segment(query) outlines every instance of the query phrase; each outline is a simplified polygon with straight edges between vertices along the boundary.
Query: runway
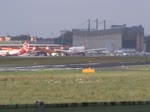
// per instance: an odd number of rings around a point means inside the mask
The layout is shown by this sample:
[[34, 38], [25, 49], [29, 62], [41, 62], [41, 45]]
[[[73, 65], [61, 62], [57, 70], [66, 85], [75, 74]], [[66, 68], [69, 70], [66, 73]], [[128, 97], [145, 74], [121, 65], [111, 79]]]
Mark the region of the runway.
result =
[[4, 71], [2, 72], [7, 71], [32, 71], [47, 70], [59, 70], [68, 69], [66, 70], [75, 69], [91, 68], [92, 68], [104, 70], [114, 69], [118, 68], [116, 69], [123, 69], [123, 67], [127, 66], [142, 65], [150, 65], [150, 62], [148, 61], [146, 62], [115, 62], [109, 63], [111, 62], [107, 63], [96, 63], [80, 64], [73, 64], [57, 65], [34, 65], [18, 66], [1, 66], [0, 69], [1, 72]]

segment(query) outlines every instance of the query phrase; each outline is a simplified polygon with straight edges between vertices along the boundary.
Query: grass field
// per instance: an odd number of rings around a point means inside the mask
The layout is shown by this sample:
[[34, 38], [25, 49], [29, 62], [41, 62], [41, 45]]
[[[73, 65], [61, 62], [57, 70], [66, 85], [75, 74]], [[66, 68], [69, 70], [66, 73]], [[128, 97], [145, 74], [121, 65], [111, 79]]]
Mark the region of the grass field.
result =
[[34, 65], [36, 62], [36, 65], [47, 64], [45, 65], [54, 64], [68, 64], [72, 63], [70, 64], [90, 63], [94, 63], [111, 62], [121, 62], [119, 61], [128, 62], [137, 62], [137, 61], [141, 62], [146, 61], [150, 61], [150, 57], [138, 57], [134, 56], [128, 57], [117, 57], [109, 56], [111, 57], [107, 56], [102, 56], [100, 57], [12, 57], [14, 58], [10, 57], [1, 57], [0, 60], [0, 66], [8, 66], [12, 65], [11, 66], [15, 65], [19, 66], [17, 65]]
[[138, 66], [136, 67], [129, 67], [123, 70], [116, 69], [114, 70], [96, 70], [96, 74], [84, 74], [79, 70], [55, 70], [45, 71], [23, 72], [0, 72], [0, 104], [32, 104], [38, 101], [43, 101], [46, 103], [58, 103], [81, 102], [87, 102], [120, 101], [145, 101], [150, 100], [150, 66]]

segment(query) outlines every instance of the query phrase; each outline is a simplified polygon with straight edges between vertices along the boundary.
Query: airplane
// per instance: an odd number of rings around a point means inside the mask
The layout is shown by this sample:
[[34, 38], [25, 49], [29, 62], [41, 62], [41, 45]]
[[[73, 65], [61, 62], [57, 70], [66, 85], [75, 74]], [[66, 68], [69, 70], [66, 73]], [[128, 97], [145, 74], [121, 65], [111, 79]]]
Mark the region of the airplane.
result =
[[136, 53], [136, 49], [128, 48], [126, 49], [117, 49], [113, 52], [117, 55], [120, 56], [129, 56], [137, 54]]
[[44, 48], [39, 47], [37, 46], [33, 46], [35, 47], [31, 47], [30, 52], [31, 55], [36, 56], [49, 56], [52, 52], [51, 48], [48, 47], [48, 46]]
[[25, 53], [29, 52], [29, 42], [27, 41], [25, 41], [21, 49], [15, 50], [0, 50], [0, 56], [18, 56]]
[[71, 47], [67, 50], [59, 49], [54, 49], [54, 51], [59, 52], [63, 52], [66, 56], [71, 55], [80, 55], [85, 56], [86, 52], [97, 51], [103, 51], [107, 49], [105, 48], [101, 48], [91, 49], [87, 50], [86, 47], [87, 42], [85, 41], [83, 45], [84, 46], [75, 46]]

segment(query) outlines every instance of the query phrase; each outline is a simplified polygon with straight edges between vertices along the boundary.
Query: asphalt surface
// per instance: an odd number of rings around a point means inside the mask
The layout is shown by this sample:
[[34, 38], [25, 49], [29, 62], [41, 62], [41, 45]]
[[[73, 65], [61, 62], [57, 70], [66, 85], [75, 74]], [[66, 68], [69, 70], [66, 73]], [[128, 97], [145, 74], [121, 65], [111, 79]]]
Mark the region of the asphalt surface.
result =
[[105, 63], [96, 63], [80, 64], [74, 64], [58, 65], [42, 65], [26, 66], [1, 66], [0, 69], [1, 73], [3, 71], [30, 71], [45, 70], [54, 70], [69, 69], [67, 70], [72, 69], [77, 69], [90, 68], [94, 68], [104, 70], [121, 69], [125, 69], [125, 66], [143, 65], [150, 65], [150, 62], [148, 61], [146, 62], [121, 62]]

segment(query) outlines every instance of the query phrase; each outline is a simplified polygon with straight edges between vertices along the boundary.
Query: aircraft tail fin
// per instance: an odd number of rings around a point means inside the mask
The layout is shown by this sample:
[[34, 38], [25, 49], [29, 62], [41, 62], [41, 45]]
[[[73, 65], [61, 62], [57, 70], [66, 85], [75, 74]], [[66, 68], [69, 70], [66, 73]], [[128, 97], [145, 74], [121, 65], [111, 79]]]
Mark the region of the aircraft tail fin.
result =
[[21, 55], [22, 54], [29, 51], [29, 42], [27, 41], [25, 41], [20, 51]]
[[27, 41], [25, 41], [22, 47], [25, 48], [29, 48], [29, 42]]
[[105, 48], [109, 51], [114, 51], [116, 48], [115, 43], [114, 45], [113, 41], [109, 41], [111, 42], [107, 42], [105, 46]]

